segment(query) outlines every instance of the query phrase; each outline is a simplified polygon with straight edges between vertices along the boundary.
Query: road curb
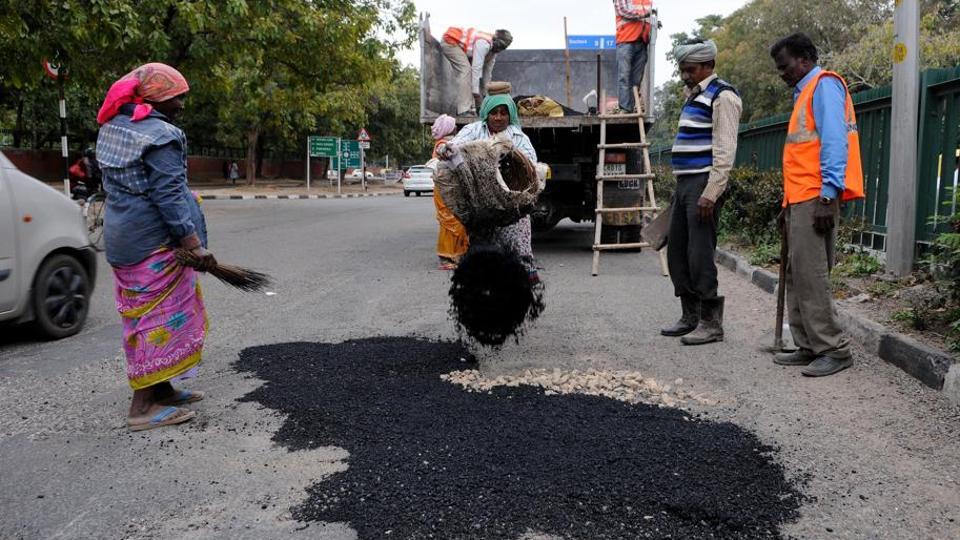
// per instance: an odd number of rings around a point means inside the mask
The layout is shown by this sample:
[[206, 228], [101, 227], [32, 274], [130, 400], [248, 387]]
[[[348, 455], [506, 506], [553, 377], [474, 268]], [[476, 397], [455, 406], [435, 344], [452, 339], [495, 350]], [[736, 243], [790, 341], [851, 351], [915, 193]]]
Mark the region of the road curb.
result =
[[305, 200], [328, 199], [355, 198], [373, 197], [394, 196], [400, 195], [400, 193], [356, 193], [335, 195], [327, 194], [308, 195], [306, 194], [281, 195], [239, 195], [207, 194], [200, 192], [200, 197], [205, 200]]
[[[862, 343], [868, 352], [899, 368], [929, 387], [942, 391], [953, 403], [960, 403], [960, 363], [951, 355], [923, 344], [905, 335], [895, 332], [876, 322], [862, 317], [843, 307], [842, 302], [838, 302], [838, 313], [841, 325], [848, 334]], [[762, 268], [753, 267], [747, 260], [732, 252], [718, 248], [715, 257], [718, 264], [747, 279], [761, 290], [771, 294], [776, 293], [780, 277]]]

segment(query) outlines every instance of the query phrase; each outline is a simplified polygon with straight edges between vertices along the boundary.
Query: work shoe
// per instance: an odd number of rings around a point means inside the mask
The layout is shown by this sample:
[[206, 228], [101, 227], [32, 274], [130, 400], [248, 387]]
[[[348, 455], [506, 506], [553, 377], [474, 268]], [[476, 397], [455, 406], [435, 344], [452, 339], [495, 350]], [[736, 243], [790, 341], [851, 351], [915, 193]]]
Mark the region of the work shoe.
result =
[[820, 377], [832, 375], [851, 367], [853, 363], [852, 357], [843, 359], [839, 359], [826, 356], [819, 356], [811, 363], [800, 372], [805, 376], [812, 377]]
[[691, 296], [680, 297], [682, 310], [682, 315], [678, 322], [671, 326], [661, 329], [661, 335], [671, 337], [677, 337], [686, 335], [693, 331], [697, 327], [700, 317], [700, 303], [698, 298]]
[[816, 359], [816, 355], [811, 350], [805, 349], [797, 349], [796, 351], [790, 352], [775, 353], [774, 363], [783, 366], [804, 366], [808, 365]]
[[689, 334], [681, 338], [682, 345], [701, 345], [716, 342], [723, 341], [724, 335], [722, 326], [723, 314], [724, 297], [717, 297], [712, 300], [701, 300], [701, 314], [699, 323], [696, 329]]

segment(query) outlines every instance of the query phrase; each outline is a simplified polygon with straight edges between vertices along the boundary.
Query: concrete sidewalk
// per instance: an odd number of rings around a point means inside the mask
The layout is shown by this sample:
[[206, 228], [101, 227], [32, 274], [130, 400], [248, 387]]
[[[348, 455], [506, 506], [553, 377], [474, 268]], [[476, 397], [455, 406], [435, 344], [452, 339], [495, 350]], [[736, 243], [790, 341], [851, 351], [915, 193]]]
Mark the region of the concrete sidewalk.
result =
[[[367, 197], [403, 194], [403, 183], [397, 182], [384, 185], [383, 180], [375, 179], [367, 183], [365, 191], [360, 183], [342, 183], [339, 190], [336, 183], [325, 180], [313, 182], [308, 190], [304, 181], [286, 179], [274, 180], [266, 180], [260, 179], [255, 186], [247, 186], [244, 180], [233, 185], [228, 181], [219, 180], [214, 182], [194, 181], [188, 185], [205, 200], [293, 199], [322, 199]], [[46, 182], [51, 187], [61, 192], [63, 188], [62, 182]]]
[[384, 185], [382, 180], [374, 180], [367, 183], [365, 191], [360, 183], [341, 184], [339, 191], [336, 184], [326, 180], [311, 182], [310, 190], [302, 180], [259, 180], [255, 186], [250, 186], [240, 182], [235, 186], [226, 181], [212, 182], [194, 182], [189, 185], [205, 199], [304, 199], [361, 197], [372, 196], [394, 195], [402, 193], [402, 184], [398, 182]]

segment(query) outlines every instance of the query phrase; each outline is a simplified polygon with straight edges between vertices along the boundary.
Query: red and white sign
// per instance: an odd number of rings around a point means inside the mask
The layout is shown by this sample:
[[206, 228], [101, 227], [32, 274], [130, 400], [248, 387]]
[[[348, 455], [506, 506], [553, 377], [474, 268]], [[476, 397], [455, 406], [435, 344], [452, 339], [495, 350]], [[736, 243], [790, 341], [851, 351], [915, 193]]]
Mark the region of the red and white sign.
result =
[[45, 59], [42, 62], [44, 70], [47, 76], [57, 81], [59, 75], [60, 67], [58, 64], [51, 63], [49, 60]]
[[365, 128], [361, 128], [361, 129], [358, 134], [357, 139], [358, 141], [365, 142], [370, 142], [371, 140], [370, 136]]

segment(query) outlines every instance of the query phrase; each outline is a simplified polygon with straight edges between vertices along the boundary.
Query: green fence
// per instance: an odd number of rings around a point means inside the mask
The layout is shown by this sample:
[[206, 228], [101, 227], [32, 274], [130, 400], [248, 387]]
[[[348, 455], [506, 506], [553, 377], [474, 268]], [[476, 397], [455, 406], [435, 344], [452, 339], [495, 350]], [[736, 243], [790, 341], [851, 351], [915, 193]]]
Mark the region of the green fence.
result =
[[[945, 226], [934, 223], [935, 216], [948, 215], [954, 211], [952, 194], [958, 182], [958, 166], [960, 151], [960, 67], [924, 71], [921, 76], [920, 131], [918, 139], [917, 241], [930, 243]], [[860, 136], [866, 198], [847, 209], [847, 216], [863, 220], [864, 228], [858, 243], [883, 252], [887, 230], [886, 216], [889, 176], [891, 121], [891, 87], [887, 86], [854, 94]], [[779, 115], [740, 126], [736, 166], [752, 166], [762, 169], [780, 168], [789, 115]], [[669, 146], [652, 149], [653, 164], [670, 165]]]

